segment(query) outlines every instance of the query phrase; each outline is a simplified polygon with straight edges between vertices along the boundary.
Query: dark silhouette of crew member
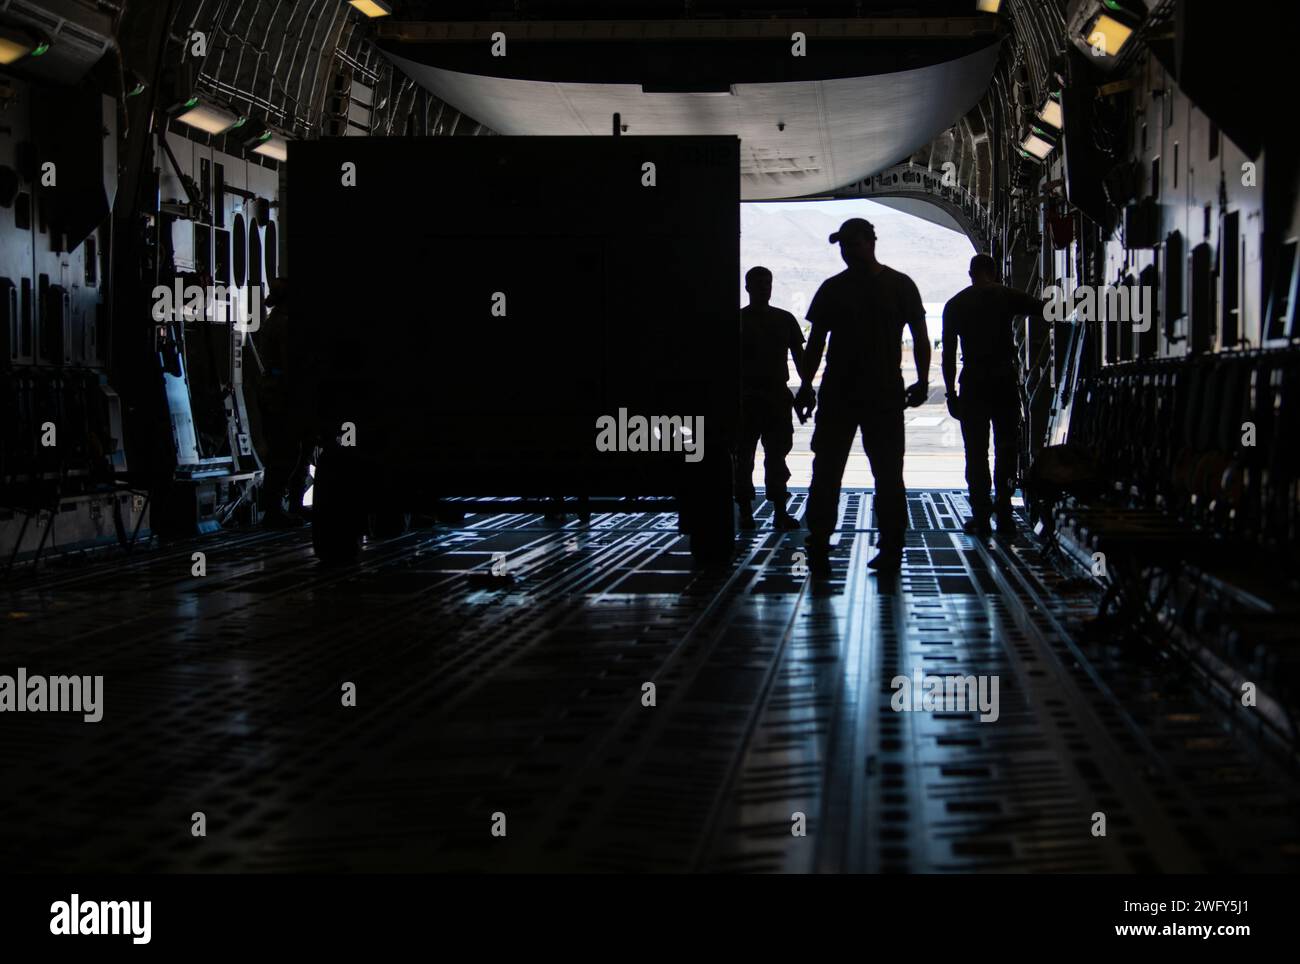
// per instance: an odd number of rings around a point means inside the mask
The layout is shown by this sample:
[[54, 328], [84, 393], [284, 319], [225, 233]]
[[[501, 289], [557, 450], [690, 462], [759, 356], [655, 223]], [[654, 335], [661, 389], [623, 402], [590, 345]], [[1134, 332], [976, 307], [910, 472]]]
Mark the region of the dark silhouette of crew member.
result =
[[[836, 525], [843, 470], [859, 430], [875, 482], [874, 508], [879, 529], [878, 553], [868, 566], [888, 572], [901, 568], [904, 535], [908, 522], [904, 481], [904, 408], [922, 405], [929, 394], [930, 343], [920, 293], [911, 278], [877, 261], [875, 228], [863, 218], [851, 218], [828, 241], [838, 244], [847, 269], [823, 282], [806, 314], [812, 325], [795, 406], [801, 418], [818, 408], [812, 446], [814, 460], [806, 515], [808, 564], [814, 575], [824, 575], [828, 568], [829, 539]], [[905, 390], [901, 371], [903, 327], [912, 330], [917, 381]], [[825, 371], [819, 395], [811, 387], [829, 337]]]
[[[1014, 318], [1022, 314], [1041, 316], [1045, 302], [999, 283], [997, 267], [990, 255], [980, 254], [971, 259], [969, 273], [972, 284], [948, 301], [943, 311], [942, 364], [949, 413], [961, 423], [972, 517], [963, 527], [968, 534], [991, 535], [991, 516], [996, 512], [998, 532], [1013, 533], [1016, 526], [1011, 504], [1017, 472], [1021, 415], [1020, 378], [1014, 339]], [[990, 480], [988, 452], [991, 428], [994, 445], [994, 474]], [[959, 384], [956, 377], [957, 351], [960, 344], [962, 368]], [[990, 487], [996, 490], [991, 500]]]
[[265, 472], [262, 489], [263, 524], [271, 528], [288, 528], [304, 525], [302, 503], [312, 451], [303, 395], [306, 372], [290, 372], [290, 323], [288, 282], [277, 278], [271, 285], [266, 303], [271, 309], [256, 331], [250, 334], [248, 343], [253, 363], [245, 367], [245, 376], [251, 390], [245, 397], [254, 445], [263, 462]]
[[771, 306], [772, 271], [757, 265], [746, 273], [745, 284], [750, 303], [741, 312], [742, 386], [742, 430], [736, 462], [735, 497], [740, 509], [740, 524], [743, 529], [754, 529], [753, 506], [755, 492], [752, 480], [757, 445], [761, 439], [764, 451], [764, 474], [765, 496], [774, 508], [773, 524], [777, 530], [799, 529], [799, 523], [789, 514], [787, 506], [789, 471], [785, 460], [793, 446], [793, 397], [788, 387], [787, 353], [793, 358], [797, 372], [801, 369], [804, 337], [796, 319], [790, 312]]

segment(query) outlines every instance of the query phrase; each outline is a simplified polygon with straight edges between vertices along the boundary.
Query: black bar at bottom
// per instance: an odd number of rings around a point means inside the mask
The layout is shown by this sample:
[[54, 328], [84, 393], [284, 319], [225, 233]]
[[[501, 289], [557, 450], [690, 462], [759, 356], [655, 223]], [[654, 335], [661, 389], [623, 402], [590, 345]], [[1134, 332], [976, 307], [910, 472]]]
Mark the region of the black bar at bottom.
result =
[[1260, 937], [1278, 946], [1293, 931], [1289, 881], [1278, 877], [942, 876], [830, 878], [678, 877], [673, 879], [584, 877], [279, 876], [211, 875], [60, 877], [10, 876], [3, 881], [0, 921], [3, 946], [57, 950], [60, 943], [84, 953], [137, 948], [133, 934], [56, 934], [51, 929], [67, 928], [74, 893], [83, 926], [90, 903], [148, 901], [148, 945], [169, 952], [202, 951], [206, 960], [223, 951], [245, 952], [262, 947], [329, 951], [331, 961], [347, 950], [408, 947], [495, 959], [508, 942], [542, 953], [599, 946], [604, 952], [655, 947], [683, 958], [687, 949], [722, 941], [731, 954], [750, 943], [768, 950], [785, 941], [806, 952], [810, 945], [868, 951], [894, 950], [939, 959], [963, 949], [973, 960], [997, 957], [1003, 950], [1064, 948], [1091, 945], [1185, 948], [1192, 942], [1226, 955]]

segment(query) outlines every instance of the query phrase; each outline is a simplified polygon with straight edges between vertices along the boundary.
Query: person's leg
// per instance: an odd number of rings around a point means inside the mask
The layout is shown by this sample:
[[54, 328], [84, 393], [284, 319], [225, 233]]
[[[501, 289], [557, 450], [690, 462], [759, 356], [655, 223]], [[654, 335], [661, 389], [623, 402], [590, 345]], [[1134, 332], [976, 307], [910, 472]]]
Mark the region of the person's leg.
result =
[[301, 447], [298, 439], [288, 426], [271, 417], [265, 425], [268, 448], [264, 455], [264, 465], [265, 471], [262, 492], [262, 506], [265, 523], [270, 526], [302, 525], [302, 520], [291, 513], [295, 510], [291, 504], [286, 512], [285, 501], [289, 493], [290, 483], [298, 469], [301, 456]]
[[1017, 383], [1009, 380], [1000, 387], [991, 412], [994, 447], [994, 477], [995, 499], [994, 507], [999, 523], [999, 529], [1014, 530], [1014, 522], [1011, 501], [1017, 475], [1021, 416], [1020, 398]]
[[960, 395], [962, 433], [965, 452], [966, 474], [972, 511], [971, 528], [983, 531], [988, 528], [992, 507], [990, 492], [992, 484], [989, 471], [989, 447], [990, 425], [992, 416], [988, 393], [982, 385], [974, 383], [969, 386], [963, 385]]
[[776, 522], [782, 523], [789, 518], [787, 507], [788, 493], [787, 484], [791, 474], [785, 461], [793, 446], [793, 430], [790, 400], [788, 391], [771, 398], [767, 411], [767, 417], [762, 436], [764, 451], [764, 471], [765, 497], [772, 503]]
[[903, 469], [905, 454], [904, 410], [887, 410], [867, 413], [862, 423], [862, 441], [870, 464], [875, 486], [874, 504], [876, 519], [880, 531], [879, 548], [879, 564], [897, 565], [901, 558], [905, 531], [908, 526], [906, 491], [903, 479]]
[[805, 520], [809, 533], [806, 541], [810, 548], [824, 552], [838, 520], [838, 506], [843, 474], [857, 429], [857, 423], [855, 419], [821, 409], [817, 414], [811, 445], [814, 456]]
[[741, 431], [736, 453], [734, 473], [734, 498], [740, 510], [740, 523], [743, 528], [753, 528], [753, 503], [755, 492], [752, 479], [757, 445], [761, 435], [762, 424], [758, 399], [748, 396], [743, 398]]

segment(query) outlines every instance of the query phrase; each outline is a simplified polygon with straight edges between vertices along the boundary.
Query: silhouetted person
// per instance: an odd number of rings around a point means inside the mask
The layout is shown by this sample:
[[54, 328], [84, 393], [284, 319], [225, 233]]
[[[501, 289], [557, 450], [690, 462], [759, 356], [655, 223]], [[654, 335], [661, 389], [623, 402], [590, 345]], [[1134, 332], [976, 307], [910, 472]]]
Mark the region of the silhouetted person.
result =
[[247, 399], [255, 445], [265, 470], [262, 492], [263, 524], [273, 528], [295, 527], [304, 524], [299, 514], [311, 455], [302, 394], [301, 373], [290, 373], [290, 320], [287, 281], [277, 278], [265, 303], [271, 308], [256, 332], [249, 333], [252, 364], [245, 367], [246, 378], [252, 389]]
[[774, 527], [783, 530], [798, 529], [799, 523], [787, 512], [787, 486], [790, 475], [785, 459], [793, 447], [792, 394], [788, 387], [787, 352], [794, 360], [797, 372], [801, 368], [804, 338], [796, 318], [787, 311], [771, 306], [772, 274], [769, 269], [759, 266], [750, 269], [744, 277], [750, 303], [741, 310], [742, 429], [736, 466], [735, 489], [742, 529], [754, 529], [753, 502], [755, 495], [752, 479], [757, 445], [761, 439], [764, 451], [764, 473], [765, 495], [774, 508]]
[[[877, 556], [868, 565], [879, 570], [897, 570], [901, 565], [904, 533], [908, 524], [904, 479], [904, 408], [922, 405], [928, 396], [930, 345], [920, 293], [911, 278], [876, 261], [874, 227], [862, 218], [851, 218], [828, 241], [838, 244], [847, 269], [823, 282], [806, 314], [812, 324], [796, 405], [801, 417], [819, 407], [812, 442], [814, 458], [807, 512], [809, 568], [816, 574], [826, 572], [830, 537], [836, 525], [843, 472], [856, 435], [860, 432], [875, 482], [875, 510], [880, 533]], [[901, 371], [903, 326], [911, 328], [918, 381], [905, 390]], [[811, 386], [830, 335], [830, 345], [819, 398]]]
[[[942, 366], [950, 414], [961, 423], [965, 451], [966, 475], [973, 515], [964, 528], [969, 534], [986, 535], [991, 532], [990, 516], [996, 511], [999, 532], [1013, 532], [1016, 527], [1011, 505], [1017, 471], [1021, 409], [1020, 380], [1014, 341], [1014, 318], [1026, 314], [1041, 316], [1045, 302], [998, 283], [997, 266], [991, 257], [982, 253], [971, 259], [969, 273], [972, 284], [948, 301], [943, 312]], [[990, 479], [988, 454], [991, 426], [994, 444], [994, 479]], [[956, 354], [960, 343], [963, 364], [958, 395], [956, 384]], [[990, 500], [990, 485], [995, 485], [995, 498]]]

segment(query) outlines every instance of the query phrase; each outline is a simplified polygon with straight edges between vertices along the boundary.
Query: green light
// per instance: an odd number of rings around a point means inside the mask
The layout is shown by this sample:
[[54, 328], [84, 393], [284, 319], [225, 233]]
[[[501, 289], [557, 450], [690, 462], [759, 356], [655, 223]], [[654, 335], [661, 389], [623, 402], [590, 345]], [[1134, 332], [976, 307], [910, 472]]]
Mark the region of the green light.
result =
[[229, 130], [233, 130], [241, 127], [247, 122], [247, 117], [243, 117], [241, 116]]
[[133, 89], [126, 94], [127, 97], [133, 97], [138, 95], [144, 91], [146, 86], [143, 82], [139, 82]]
[[50, 47], [50, 42], [41, 42], [31, 52], [30, 56], [35, 57], [43, 55]]
[[195, 106], [199, 103], [199, 98], [196, 96], [192, 97], [184, 103], [183, 107], [187, 108], [191, 108]]

